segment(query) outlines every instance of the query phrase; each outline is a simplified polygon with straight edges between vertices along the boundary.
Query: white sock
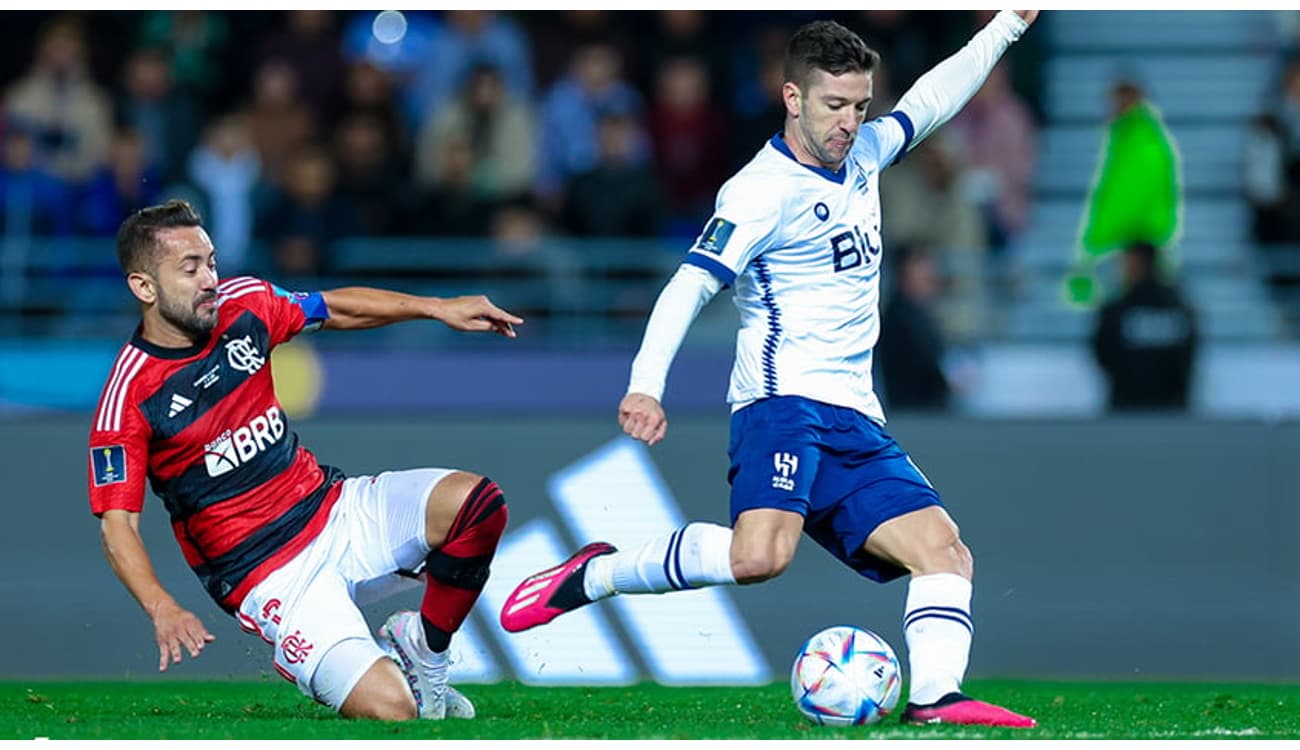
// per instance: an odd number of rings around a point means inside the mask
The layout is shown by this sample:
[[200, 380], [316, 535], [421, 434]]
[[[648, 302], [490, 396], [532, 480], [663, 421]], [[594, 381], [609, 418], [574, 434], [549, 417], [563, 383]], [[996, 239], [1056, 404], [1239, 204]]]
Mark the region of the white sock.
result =
[[619, 593], [659, 593], [714, 585], [735, 583], [730, 561], [732, 529], [715, 524], [693, 522], [673, 532], [651, 540], [640, 547], [594, 558], [588, 563], [584, 580], [584, 592], [594, 601]]
[[955, 573], [941, 573], [914, 577], [910, 581], [904, 616], [904, 631], [909, 654], [911, 681], [909, 702], [921, 705], [933, 703], [945, 695], [959, 690], [968, 662], [973, 632], [973, 623], [970, 616], [971, 582]]

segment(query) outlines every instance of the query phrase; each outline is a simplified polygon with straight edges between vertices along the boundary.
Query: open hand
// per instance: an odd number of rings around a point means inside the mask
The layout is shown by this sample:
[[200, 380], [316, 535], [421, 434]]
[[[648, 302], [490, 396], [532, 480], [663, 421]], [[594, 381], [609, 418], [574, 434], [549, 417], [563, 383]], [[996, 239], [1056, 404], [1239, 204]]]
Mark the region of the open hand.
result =
[[197, 658], [206, 644], [215, 640], [215, 636], [210, 633], [196, 615], [172, 603], [160, 607], [153, 615], [156, 637], [160, 654], [159, 671], [165, 671], [169, 663], [180, 663], [182, 656], [182, 648], [187, 649], [192, 659]]

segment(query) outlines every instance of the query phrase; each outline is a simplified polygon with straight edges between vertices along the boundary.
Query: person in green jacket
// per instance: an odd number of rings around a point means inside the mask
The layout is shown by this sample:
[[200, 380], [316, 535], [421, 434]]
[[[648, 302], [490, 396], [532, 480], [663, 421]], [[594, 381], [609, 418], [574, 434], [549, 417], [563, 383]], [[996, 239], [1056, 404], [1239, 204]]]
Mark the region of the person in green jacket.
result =
[[1097, 261], [1110, 253], [1138, 242], [1166, 250], [1176, 238], [1180, 227], [1182, 198], [1177, 146], [1157, 110], [1134, 83], [1121, 79], [1111, 88], [1115, 112], [1109, 124], [1100, 167], [1088, 199], [1079, 238], [1079, 257], [1067, 280], [1067, 296], [1072, 303], [1092, 307], [1100, 298], [1094, 273]]

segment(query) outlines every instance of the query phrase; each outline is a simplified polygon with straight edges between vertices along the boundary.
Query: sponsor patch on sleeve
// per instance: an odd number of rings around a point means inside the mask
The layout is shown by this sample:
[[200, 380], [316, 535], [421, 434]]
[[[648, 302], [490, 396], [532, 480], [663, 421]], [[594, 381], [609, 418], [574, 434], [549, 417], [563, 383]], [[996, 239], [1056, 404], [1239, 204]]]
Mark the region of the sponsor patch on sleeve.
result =
[[124, 446], [120, 445], [93, 447], [90, 450], [91, 455], [93, 482], [96, 487], [125, 482], [127, 478]]
[[737, 225], [719, 217], [715, 217], [710, 222], [706, 229], [701, 235], [696, 245], [696, 249], [716, 254], [721, 254]]

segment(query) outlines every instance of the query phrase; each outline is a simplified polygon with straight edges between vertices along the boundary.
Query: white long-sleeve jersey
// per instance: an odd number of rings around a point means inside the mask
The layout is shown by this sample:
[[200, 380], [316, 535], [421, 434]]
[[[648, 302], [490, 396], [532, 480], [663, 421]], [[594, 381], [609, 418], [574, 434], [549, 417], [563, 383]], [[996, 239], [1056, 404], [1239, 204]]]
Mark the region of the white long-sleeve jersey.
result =
[[779, 134], [719, 190], [714, 214], [657, 302], [633, 368], [629, 391], [661, 397], [668, 368], [694, 316], [723, 284], [733, 285], [741, 320], [727, 400], [735, 410], [766, 396], [794, 395], [855, 409], [883, 423], [884, 414], [872, 384], [871, 358], [879, 333], [879, 293], [882, 256], [879, 173], [903, 155], [910, 145], [952, 117], [978, 89], [1004, 50], [1027, 28], [1022, 19], [1004, 10], [963, 49], [921, 77], [889, 114], [863, 125], [843, 165], [836, 172], [799, 163]]

